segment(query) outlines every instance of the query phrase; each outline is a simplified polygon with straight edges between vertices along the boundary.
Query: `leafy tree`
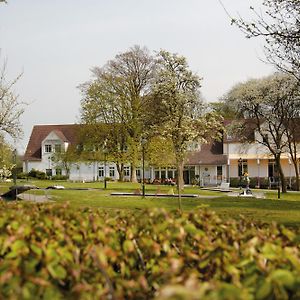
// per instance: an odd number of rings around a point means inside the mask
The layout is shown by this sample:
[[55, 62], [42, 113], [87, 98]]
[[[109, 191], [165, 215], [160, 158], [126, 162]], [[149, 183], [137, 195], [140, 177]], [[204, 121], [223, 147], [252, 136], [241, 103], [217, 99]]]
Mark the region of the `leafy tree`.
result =
[[[238, 84], [227, 94], [226, 99], [228, 105], [236, 111], [237, 116], [246, 119], [251, 119], [258, 134], [255, 141], [267, 147], [274, 157], [279, 174], [281, 179], [282, 191], [286, 193], [286, 184], [284, 175], [281, 164], [281, 157], [282, 153], [286, 152], [288, 146], [287, 135], [291, 122], [296, 115], [291, 115], [292, 111], [290, 108], [291, 103], [295, 100], [295, 96], [299, 98], [299, 90], [292, 78], [282, 74], [275, 74], [264, 78], [248, 80], [247, 82]], [[299, 105], [296, 111], [299, 117]]]
[[162, 50], [158, 54], [158, 67], [156, 79], [153, 85], [153, 93], [149, 100], [152, 107], [152, 118], [154, 123], [153, 128], [163, 137], [171, 140], [176, 159], [178, 174], [179, 205], [181, 209], [180, 191], [183, 187], [183, 167], [188, 145], [191, 141], [206, 142], [208, 138], [218, 136], [222, 126], [219, 119], [216, 114], [212, 113], [205, 114], [204, 106], [199, 93], [201, 79], [189, 69], [186, 59], [182, 56]]
[[212, 102], [208, 105], [211, 109], [211, 110], [220, 115], [225, 119], [234, 119], [236, 116], [236, 112], [231, 107], [227, 105], [225, 101], [221, 97], [220, 101], [216, 102]]
[[6, 63], [4, 63], [0, 71], [0, 133], [5, 134], [5, 133], [14, 138], [18, 137], [22, 134], [22, 130], [20, 122], [20, 117], [24, 111], [24, 103], [19, 102], [19, 97], [15, 93], [14, 88], [18, 80], [20, 79], [21, 75], [17, 76], [14, 80], [8, 81], [6, 79]]
[[299, 138], [300, 118], [300, 91], [299, 82], [293, 77], [289, 76], [285, 76], [286, 78], [286, 84], [287, 88], [285, 92], [289, 94], [290, 100], [282, 110], [285, 120], [284, 125], [286, 130], [287, 146], [287, 152], [289, 153], [291, 161], [294, 167], [296, 178], [296, 190], [298, 191], [300, 190], [299, 165], [299, 159], [298, 159], [300, 152]]
[[61, 149], [61, 151], [56, 151], [58, 152], [53, 153], [52, 158], [51, 156], [52, 161], [56, 167], [65, 170], [67, 178], [68, 177], [70, 176], [70, 170], [73, 164], [74, 164], [79, 161], [79, 156], [76, 150], [75, 146], [72, 145], [67, 148], [69, 149]]
[[5, 142], [3, 136], [0, 136], [0, 178], [1, 180], [11, 176], [13, 167], [14, 167], [13, 160], [13, 150], [11, 146]]
[[173, 147], [172, 142], [171, 140], [160, 136], [152, 136], [149, 142], [147, 154], [147, 158], [149, 165], [159, 167], [173, 167], [176, 165], [176, 161]]
[[83, 99], [81, 103], [82, 110], [81, 117], [83, 123], [92, 124], [103, 123], [110, 126], [108, 128], [108, 134], [110, 138], [109, 149], [114, 150], [113, 147], [117, 147], [118, 151], [110, 151], [110, 153], [119, 153], [118, 157], [122, 159], [121, 163], [124, 163], [123, 159], [126, 157], [131, 165], [131, 181], [136, 182], [136, 166], [138, 162], [138, 155], [141, 138], [144, 131], [144, 118], [145, 114], [144, 103], [150, 87], [150, 82], [153, 77], [153, 73], [155, 64], [153, 59], [146, 48], [142, 48], [135, 46], [128, 51], [117, 55], [114, 60], [110, 60], [106, 65], [100, 68], [96, 66], [92, 71], [94, 78], [93, 80], [80, 86], [83, 95]]
[[81, 131], [81, 136], [80, 140], [83, 142], [84, 148], [81, 154], [81, 158], [85, 161], [103, 161], [106, 159], [109, 161], [113, 161], [116, 165], [119, 176], [119, 180], [122, 181], [124, 180], [124, 166], [130, 159], [129, 152], [128, 154], [127, 147], [126, 132], [124, 132], [124, 127], [120, 124], [116, 123], [112, 124], [96, 123], [91, 124], [85, 124]]
[[279, 70], [287, 72], [294, 75], [300, 81], [300, 45], [299, 41], [300, 37], [300, 0], [264, 0], [262, 8], [258, 10], [253, 7], [250, 7], [254, 14], [254, 18], [249, 21], [242, 18], [232, 18], [232, 23], [237, 25], [245, 34], [247, 38], [258, 37], [262, 37], [265, 41], [265, 53], [267, 60], [278, 68]]

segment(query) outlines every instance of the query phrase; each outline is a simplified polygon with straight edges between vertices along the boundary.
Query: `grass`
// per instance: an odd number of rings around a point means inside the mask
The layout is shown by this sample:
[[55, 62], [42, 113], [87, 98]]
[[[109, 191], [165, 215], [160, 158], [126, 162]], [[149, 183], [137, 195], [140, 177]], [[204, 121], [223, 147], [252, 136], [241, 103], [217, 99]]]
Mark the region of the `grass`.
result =
[[[242, 215], [254, 221], [260, 221], [269, 223], [273, 221], [290, 226], [300, 226], [300, 193], [292, 192], [281, 194], [281, 199], [277, 200], [277, 191], [265, 190], [266, 199], [247, 198], [237, 197], [229, 197], [224, 193], [201, 190], [197, 187], [186, 187], [184, 193], [190, 194], [198, 194], [202, 198], [182, 198], [182, 206], [184, 211], [190, 211], [205, 207], [214, 210], [220, 215], [226, 218], [238, 218]], [[47, 195], [58, 203], [68, 202], [74, 207], [91, 207], [107, 209], [143, 209], [157, 207], [164, 208], [170, 210], [178, 208], [178, 200], [176, 197], [160, 198], [155, 196], [142, 198], [141, 196], [111, 196], [111, 192], [133, 192], [142, 189], [140, 184], [109, 182], [105, 191], [103, 188], [103, 183], [78, 183], [64, 182], [42, 181], [24, 181], [17, 184], [31, 184], [43, 188], [53, 185], [62, 185], [67, 189], [63, 190], [31, 190], [32, 199], [38, 195]], [[166, 193], [170, 192], [171, 187], [167, 186], [146, 185], [146, 193]], [[0, 194], [9, 189], [11, 183], [0, 183]], [[87, 190], [77, 190], [72, 188], [84, 189]], [[172, 189], [176, 194], [176, 188]]]

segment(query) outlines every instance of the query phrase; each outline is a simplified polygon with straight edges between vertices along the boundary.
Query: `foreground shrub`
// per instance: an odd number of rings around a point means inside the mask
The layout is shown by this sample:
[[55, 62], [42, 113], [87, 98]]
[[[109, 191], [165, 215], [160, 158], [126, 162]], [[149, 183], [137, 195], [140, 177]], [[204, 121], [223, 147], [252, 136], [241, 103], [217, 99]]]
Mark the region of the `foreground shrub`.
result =
[[0, 203], [0, 299], [201, 299], [298, 299], [300, 295], [300, 268], [299, 235], [297, 230], [293, 231], [282, 226], [254, 224], [242, 218], [238, 221], [224, 221], [212, 212], [201, 210], [188, 214], [170, 213], [163, 210], [138, 211], [106, 211], [91, 209], [73, 209], [66, 205], [26, 205], [11, 203]]

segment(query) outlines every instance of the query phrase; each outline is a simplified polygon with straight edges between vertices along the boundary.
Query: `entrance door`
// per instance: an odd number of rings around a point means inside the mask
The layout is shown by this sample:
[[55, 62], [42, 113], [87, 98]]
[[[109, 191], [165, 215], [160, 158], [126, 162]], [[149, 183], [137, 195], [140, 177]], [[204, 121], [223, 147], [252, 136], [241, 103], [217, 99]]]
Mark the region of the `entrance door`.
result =
[[186, 184], [190, 184], [190, 181], [189, 170], [187, 169], [188, 170], [184, 170], [183, 175], [185, 185]]
[[193, 184], [193, 181], [195, 181], [195, 167], [187, 167], [184, 169], [183, 176], [185, 185], [186, 184]]

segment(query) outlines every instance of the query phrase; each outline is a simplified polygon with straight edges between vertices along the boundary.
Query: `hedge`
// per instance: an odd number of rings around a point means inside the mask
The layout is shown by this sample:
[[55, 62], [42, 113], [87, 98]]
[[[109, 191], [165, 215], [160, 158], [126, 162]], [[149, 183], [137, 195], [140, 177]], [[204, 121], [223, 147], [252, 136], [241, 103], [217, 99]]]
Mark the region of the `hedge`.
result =
[[0, 202], [0, 299], [171, 299], [300, 299], [300, 273], [299, 230], [286, 228], [275, 224], [268, 225], [251, 223], [245, 219], [224, 221], [213, 212], [200, 209], [191, 213], [168, 212], [164, 210], [118, 211], [106, 211], [94, 209], [74, 209], [67, 205], [6, 203]]

